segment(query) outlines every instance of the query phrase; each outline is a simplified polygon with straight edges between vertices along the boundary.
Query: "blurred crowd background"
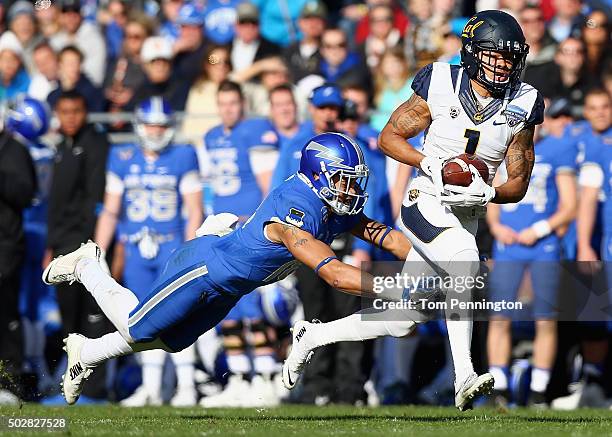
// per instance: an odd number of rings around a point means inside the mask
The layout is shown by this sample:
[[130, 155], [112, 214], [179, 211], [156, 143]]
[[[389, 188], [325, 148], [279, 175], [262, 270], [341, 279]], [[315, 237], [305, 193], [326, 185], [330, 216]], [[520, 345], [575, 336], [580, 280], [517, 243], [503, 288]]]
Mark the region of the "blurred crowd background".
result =
[[[270, 162], [245, 205], [254, 202], [296, 170], [299, 151], [309, 137], [327, 130], [343, 131], [356, 138], [364, 148], [372, 171], [366, 213], [393, 226], [413, 170], [386, 158], [377, 148], [377, 135], [395, 108], [412, 95], [411, 80], [419, 68], [436, 61], [460, 64], [461, 30], [474, 11], [502, 8], [518, 19], [530, 48], [523, 80], [537, 88], [547, 100], [545, 123], [537, 132], [536, 146], [547, 140], [548, 156], [563, 155], [562, 172], [539, 174], [539, 188], [558, 185], [547, 214], [563, 211], [563, 221], [549, 236], [559, 245], [552, 258], [541, 259], [534, 251], [521, 261], [592, 261], [599, 258], [597, 237], [589, 250], [580, 247], [574, 222], [581, 199], [580, 173], [587, 145], [594, 141], [610, 148], [612, 74], [610, 36], [611, 0], [252, 0], [58, 0], [3, 0], [0, 4], [0, 100], [5, 111], [25, 96], [45, 102], [54, 113], [47, 135], [29, 140], [39, 145], [30, 152], [37, 168], [38, 188], [35, 205], [48, 201], [48, 208], [35, 218], [30, 215], [33, 186], [20, 185], [6, 139], [0, 145], [0, 209], [26, 210], [25, 226], [0, 230], [0, 324], [0, 403], [23, 399], [51, 404], [59, 403], [59, 377], [66, 367], [60, 343], [69, 331], [95, 336], [112, 329], [89, 295], [73, 286], [57, 290], [40, 284], [40, 265], [93, 235], [103, 199], [106, 161], [111, 150], [138, 141], [132, 125], [134, 111], [143, 100], [161, 95], [177, 115], [175, 143], [190, 143], [198, 155], [202, 186], [199, 206], [205, 215], [226, 211], [215, 203], [247, 169], [248, 160], [227, 162], [227, 155], [210, 153], [221, 142], [215, 126], [230, 128], [245, 117], [269, 124], [260, 141], [276, 151], [263, 156]], [[127, 407], [165, 402], [175, 405], [234, 406], [275, 405], [280, 402], [339, 403], [362, 405], [417, 403], [449, 405], [453, 402], [452, 367], [443, 323], [422, 324], [413, 337], [329, 346], [317, 353], [298, 390], [289, 394], [282, 389], [277, 373], [288, 348], [290, 321], [300, 318], [330, 320], [348, 315], [360, 307], [359, 300], [329, 289], [311, 272], [301, 271], [278, 286], [253, 293], [239, 316], [201, 338], [191, 356], [151, 363], [146, 377], [142, 358], [131, 357], [113, 362], [88, 385], [80, 402], [123, 402]], [[499, 381], [494, 401], [545, 406], [554, 399], [558, 408], [607, 407], [611, 389], [610, 331], [606, 323], [556, 323], [554, 313], [538, 314], [535, 322], [512, 322], [511, 317], [476, 323], [472, 352], [478, 368], [492, 370]], [[482, 255], [495, 259], [495, 244], [532, 246], [542, 235], [521, 234], [543, 216], [504, 220], [505, 209], [496, 208], [481, 224], [478, 237]], [[341, 237], [333, 246], [348, 261], [367, 268], [369, 262], [389, 259], [374, 249]], [[117, 240], [107, 254], [113, 276], [121, 282], [132, 242]], [[513, 275], [521, 279], [519, 297], [529, 304], [539, 292], [526, 267]], [[535, 204], [542, 191], [528, 195], [525, 204]], [[420, 148], [422, 136], [409, 142]], [[246, 219], [253, 209], [237, 214]]]

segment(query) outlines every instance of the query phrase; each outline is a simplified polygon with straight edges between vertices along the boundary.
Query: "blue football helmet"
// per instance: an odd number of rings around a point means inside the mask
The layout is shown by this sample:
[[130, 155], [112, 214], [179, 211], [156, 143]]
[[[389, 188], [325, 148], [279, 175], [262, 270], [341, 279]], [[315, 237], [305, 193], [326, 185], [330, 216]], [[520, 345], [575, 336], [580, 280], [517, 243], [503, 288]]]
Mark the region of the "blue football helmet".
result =
[[[175, 133], [175, 120], [174, 113], [167, 101], [165, 101], [162, 97], [156, 96], [145, 100], [139, 104], [135, 112], [134, 130], [138, 137], [141, 145], [144, 149], [154, 152], [158, 152], [167, 147], [174, 137]], [[159, 135], [152, 135], [146, 132], [146, 125], [160, 126], [165, 127], [164, 131]]]
[[6, 115], [5, 126], [7, 130], [23, 137], [28, 140], [33, 141], [46, 133], [49, 127], [50, 119], [50, 112], [46, 103], [29, 97], [25, 97], [14, 102], [7, 110]]
[[366, 190], [369, 173], [362, 150], [356, 142], [348, 136], [338, 133], [327, 132], [314, 137], [303, 147], [299, 170], [301, 177], [324, 202], [328, 204], [336, 215], [355, 215], [361, 212], [368, 198]]

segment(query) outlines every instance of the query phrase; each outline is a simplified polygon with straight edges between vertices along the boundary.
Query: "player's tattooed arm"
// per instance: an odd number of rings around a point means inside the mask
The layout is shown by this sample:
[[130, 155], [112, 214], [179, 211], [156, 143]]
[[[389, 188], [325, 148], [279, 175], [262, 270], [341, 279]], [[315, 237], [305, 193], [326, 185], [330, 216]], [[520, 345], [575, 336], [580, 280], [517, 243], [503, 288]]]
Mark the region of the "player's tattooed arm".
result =
[[352, 234], [361, 239], [369, 242], [380, 248], [380, 242], [383, 238], [382, 248], [391, 253], [399, 259], [405, 259], [411, 247], [411, 244], [404, 234], [395, 230], [387, 231], [389, 227], [386, 225], [363, 215], [359, 223], [351, 230]]
[[424, 155], [416, 150], [408, 144], [406, 140], [415, 136], [428, 127], [431, 123], [431, 115], [426, 101], [415, 93], [410, 98], [396, 109], [383, 129], [379, 137], [379, 146], [384, 153], [398, 161], [405, 163], [412, 166], [418, 166]]
[[506, 156], [506, 166], [508, 177], [507, 181], [496, 189], [496, 195], [492, 201], [495, 203], [515, 203], [520, 201], [526, 194], [535, 160], [534, 145], [534, 126], [526, 126], [514, 136], [508, 148]]
[[[283, 223], [271, 223], [266, 226], [266, 234], [269, 239], [286, 247], [297, 260], [314, 270], [324, 259], [336, 256], [331, 248], [326, 244], [318, 240], [308, 232], [291, 225]], [[333, 287], [351, 294], [373, 297], [373, 280], [372, 276], [355, 267], [335, 259], [320, 267], [318, 273], [320, 277]]]

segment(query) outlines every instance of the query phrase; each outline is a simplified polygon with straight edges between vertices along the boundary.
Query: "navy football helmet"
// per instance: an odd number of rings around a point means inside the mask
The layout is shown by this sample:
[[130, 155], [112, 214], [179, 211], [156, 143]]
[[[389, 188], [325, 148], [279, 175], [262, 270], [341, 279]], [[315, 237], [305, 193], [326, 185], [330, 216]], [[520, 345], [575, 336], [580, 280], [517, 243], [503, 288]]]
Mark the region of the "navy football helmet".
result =
[[50, 119], [50, 112], [46, 103], [27, 97], [19, 99], [10, 105], [6, 113], [5, 126], [7, 130], [23, 137], [28, 140], [33, 141], [46, 133], [49, 127]]
[[321, 199], [330, 206], [334, 213], [341, 215], [355, 215], [361, 212], [368, 198], [366, 191], [369, 174], [369, 170], [365, 163], [363, 152], [355, 141], [348, 136], [338, 133], [327, 132], [315, 136], [303, 147], [299, 170], [301, 176]]
[[[139, 139], [141, 146], [145, 149], [154, 152], [159, 152], [169, 145], [175, 134], [175, 120], [174, 113], [168, 102], [161, 97], [156, 96], [145, 100], [138, 106], [135, 112], [134, 129]], [[165, 127], [164, 131], [159, 135], [152, 135], [147, 133], [146, 126], [148, 125], [161, 126]]]
[[[529, 51], [529, 47], [526, 43], [521, 27], [515, 19], [507, 13], [496, 10], [485, 10], [476, 14], [468, 21], [461, 34], [462, 43], [461, 56], [461, 63], [470, 78], [474, 80], [496, 96], [517, 85], [525, 65], [526, 57]], [[491, 57], [487, 63], [487, 52], [501, 53], [505, 57], [510, 56], [513, 65], [508, 72], [491, 63]], [[504, 80], [495, 80], [500, 76], [505, 76]]]

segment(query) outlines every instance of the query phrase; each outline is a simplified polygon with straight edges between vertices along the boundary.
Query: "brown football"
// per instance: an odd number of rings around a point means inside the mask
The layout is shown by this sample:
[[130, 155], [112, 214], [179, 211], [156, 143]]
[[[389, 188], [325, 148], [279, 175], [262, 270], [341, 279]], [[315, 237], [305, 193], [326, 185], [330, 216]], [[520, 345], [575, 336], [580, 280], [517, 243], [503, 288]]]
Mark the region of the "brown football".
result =
[[469, 186], [472, 181], [472, 176], [468, 165], [473, 165], [479, 172], [482, 178], [487, 182], [489, 178], [489, 171], [486, 163], [475, 155], [470, 155], [465, 153], [448, 160], [444, 165], [442, 171], [444, 184], [448, 184], [462, 186]]

